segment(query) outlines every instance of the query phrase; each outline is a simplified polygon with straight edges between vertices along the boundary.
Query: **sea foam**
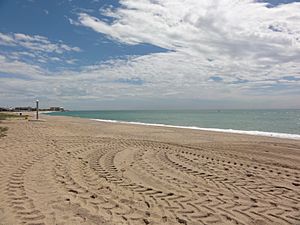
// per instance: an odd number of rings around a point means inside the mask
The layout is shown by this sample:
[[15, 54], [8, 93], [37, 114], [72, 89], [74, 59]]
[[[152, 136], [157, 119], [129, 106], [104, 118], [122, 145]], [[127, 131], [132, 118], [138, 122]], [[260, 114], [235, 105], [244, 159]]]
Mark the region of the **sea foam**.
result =
[[210, 128], [204, 128], [193, 126], [181, 126], [162, 124], [145, 123], [139, 122], [132, 122], [113, 120], [93, 119], [90, 120], [96, 121], [112, 123], [130, 124], [139, 125], [151, 126], [164, 127], [175, 128], [188, 129], [206, 131], [211, 131], [227, 133], [242, 134], [271, 137], [289, 139], [300, 140], [300, 135], [298, 134], [278, 133], [273, 132], [255, 131], [238, 130], [230, 129]]

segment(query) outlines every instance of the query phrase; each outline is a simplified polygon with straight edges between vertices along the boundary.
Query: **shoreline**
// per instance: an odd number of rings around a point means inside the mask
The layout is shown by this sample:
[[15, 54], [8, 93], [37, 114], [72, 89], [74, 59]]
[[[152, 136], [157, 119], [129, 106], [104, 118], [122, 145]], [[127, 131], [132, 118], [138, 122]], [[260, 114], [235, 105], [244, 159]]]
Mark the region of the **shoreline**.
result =
[[279, 138], [295, 140], [300, 140], [300, 134], [295, 134], [283, 133], [273, 132], [257, 131], [239, 130], [231, 129], [211, 128], [203, 128], [195, 126], [181, 126], [165, 124], [146, 123], [140, 122], [134, 122], [126, 121], [112, 120], [96, 119], [86, 118], [84, 119], [89, 119], [93, 121], [95, 121], [111, 123], [130, 124], [135, 125], [149, 126], [164, 127], [173, 128], [186, 129], [204, 131], [219, 132], [223, 133], [236, 134], [242, 134], [256, 136]]
[[196, 130], [201, 131], [216, 132], [232, 134], [238, 134], [256, 136], [268, 137], [284, 139], [296, 140], [300, 140], [300, 134], [285, 133], [275, 132], [264, 131], [246, 130], [230, 129], [229, 127], [228, 129], [224, 128], [207, 128], [194, 126], [174, 125], [169, 124], [149, 123], [140, 122], [128, 121], [117, 120], [105, 119], [101, 119], [89, 118], [69, 115], [49, 115], [54, 112], [45, 112], [44, 115], [55, 116], [69, 117], [76, 118], [86, 119], [94, 121], [109, 123], [129, 124], [134, 125], [148, 126], [161, 127], [174, 128], [183, 129]]
[[[187, 126], [177, 125], [165, 124], [149, 123], [129, 121], [114, 120], [106, 119], [99, 119], [82, 117], [69, 115], [50, 115], [56, 111], [47, 111], [43, 112], [44, 111], [40, 112], [41, 117], [42, 116], [51, 117], [59, 117], [85, 119], [91, 121], [102, 122], [106, 123], [119, 124], [136, 125], [141, 126], [160, 127], [180, 129], [184, 129], [198, 131], [229, 134], [233, 134], [244, 135], [248, 135], [256, 137], [278, 138], [281, 139], [293, 140], [297, 141], [300, 140], [300, 134], [283, 133], [277, 132], [259, 131], [247, 130], [243, 130], [216, 128], [206, 128], [194, 126]], [[25, 113], [30, 115], [31, 116], [35, 116], [35, 112], [25, 112]], [[16, 112], [17, 114], [20, 112]]]

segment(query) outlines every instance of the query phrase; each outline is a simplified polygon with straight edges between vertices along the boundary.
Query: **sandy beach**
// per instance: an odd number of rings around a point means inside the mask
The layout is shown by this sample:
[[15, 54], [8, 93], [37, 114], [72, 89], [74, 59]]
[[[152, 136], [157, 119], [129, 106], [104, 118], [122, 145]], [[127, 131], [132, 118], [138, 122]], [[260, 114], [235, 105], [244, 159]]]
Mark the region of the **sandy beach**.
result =
[[189, 224], [250, 224], [254, 225], [275, 224], [300, 224], [300, 141], [285, 139], [170, 128], [99, 122], [77, 118], [41, 115], [41, 122], [14, 119], [4, 121], [1, 125], [9, 128], [5, 137], [0, 138], [0, 225], [52, 225], [145, 224]]

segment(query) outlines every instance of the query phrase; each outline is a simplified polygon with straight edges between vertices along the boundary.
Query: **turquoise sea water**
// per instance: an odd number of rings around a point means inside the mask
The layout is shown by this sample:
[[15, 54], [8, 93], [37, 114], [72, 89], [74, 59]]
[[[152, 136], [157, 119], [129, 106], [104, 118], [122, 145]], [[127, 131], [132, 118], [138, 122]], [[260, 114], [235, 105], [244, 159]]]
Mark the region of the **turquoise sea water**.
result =
[[59, 115], [86, 118], [105, 120], [132, 122], [136, 122], [150, 124], [159, 124], [189, 127], [207, 128], [230, 129], [244, 131], [258, 131], [279, 133], [294, 134], [300, 135], [300, 110], [286, 110], [280, 109], [282, 110], [152, 110], [146, 110], [106, 111], [78, 111], [58, 112], [50, 113], [50, 115]]

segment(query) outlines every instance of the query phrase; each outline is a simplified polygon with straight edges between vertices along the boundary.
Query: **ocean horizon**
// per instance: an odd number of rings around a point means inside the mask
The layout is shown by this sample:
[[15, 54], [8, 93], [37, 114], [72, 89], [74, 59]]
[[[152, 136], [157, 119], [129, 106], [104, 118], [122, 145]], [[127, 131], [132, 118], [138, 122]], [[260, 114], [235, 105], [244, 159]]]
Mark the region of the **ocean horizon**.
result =
[[48, 114], [51, 115], [71, 116], [73, 117], [88, 118], [95, 121], [119, 123], [136, 124], [143, 125], [172, 127], [190, 129], [224, 132], [265, 136], [294, 139], [300, 139], [300, 109], [269, 109], [265, 110], [261, 109], [257, 110], [251, 110], [239, 109], [231, 110], [227, 109], [225, 110], [102, 110], [80, 111], [53, 112]]

